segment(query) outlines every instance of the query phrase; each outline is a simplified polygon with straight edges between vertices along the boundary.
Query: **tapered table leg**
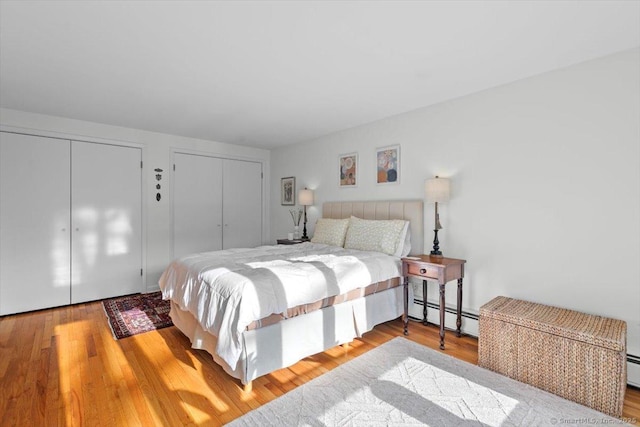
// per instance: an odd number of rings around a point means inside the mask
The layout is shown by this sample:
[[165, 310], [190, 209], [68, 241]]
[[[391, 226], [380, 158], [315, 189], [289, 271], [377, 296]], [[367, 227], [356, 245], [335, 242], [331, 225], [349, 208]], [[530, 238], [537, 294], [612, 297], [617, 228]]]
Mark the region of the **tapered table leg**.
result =
[[440, 300], [440, 333], [439, 331], [440, 339], [440, 349], [444, 351], [445, 327], [445, 284], [441, 283], [439, 286]]
[[457, 316], [456, 323], [457, 331], [456, 329], [457, 337], [461, 337], [461, 316], [462, 294], [462, 285], [463, 279], [459, 278], [457, 282], [458, 283], [457, 292]]
[[427, 318], [428, 320], [427, 300], [427, 281], [423, 279], [423, 325], [427, 325], [428, 323]]
[[404, 310], [403, 314], [404, 330], [404, 335], [408, 335], [408, 295], [409, 277], [405, 275], [404, 280], [403, 286], [404, 296]]

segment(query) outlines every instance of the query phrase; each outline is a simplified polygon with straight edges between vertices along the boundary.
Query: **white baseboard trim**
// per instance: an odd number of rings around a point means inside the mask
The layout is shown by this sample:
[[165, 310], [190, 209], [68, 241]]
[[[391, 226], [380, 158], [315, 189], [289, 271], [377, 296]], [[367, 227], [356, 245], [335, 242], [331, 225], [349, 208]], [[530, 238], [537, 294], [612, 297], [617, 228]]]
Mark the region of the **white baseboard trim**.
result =
[[146, 288], [145, 293], [150, 293], [160, 291], [159, 285], [157, 283], [155, 286], [151, 286], [147, 285]]

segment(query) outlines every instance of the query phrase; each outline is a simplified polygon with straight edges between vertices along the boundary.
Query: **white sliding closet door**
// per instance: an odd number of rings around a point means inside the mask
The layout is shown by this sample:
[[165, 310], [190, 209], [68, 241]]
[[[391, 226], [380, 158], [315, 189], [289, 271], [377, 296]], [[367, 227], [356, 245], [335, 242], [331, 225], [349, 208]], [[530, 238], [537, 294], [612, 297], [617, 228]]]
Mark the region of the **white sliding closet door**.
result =
[[69, 176], [70, 154], [69, 141], [50, 138], [0, 132], [0, 315], [15, 313], [69, 304], [70, 256], [69, 224], [70, 198]]
[[174, 153], [173, 194], [172, 193], [173, 213], [173, 254], [175, 258], [192, 253], [212, 251], [222, 249], [222, 160], [218, 158], [180, 153]]
[[142, 245], [141, 152], [139, 148], [71, 141], [72, 167], [72, 257], [71, 298], [74, 303], [142, 292]]
[[262, 241], [262, 163], [225, 159], [223, 163], [223, 213], [224, 225], [223, 244], [224, 248], [249, 248], [261, 245]]

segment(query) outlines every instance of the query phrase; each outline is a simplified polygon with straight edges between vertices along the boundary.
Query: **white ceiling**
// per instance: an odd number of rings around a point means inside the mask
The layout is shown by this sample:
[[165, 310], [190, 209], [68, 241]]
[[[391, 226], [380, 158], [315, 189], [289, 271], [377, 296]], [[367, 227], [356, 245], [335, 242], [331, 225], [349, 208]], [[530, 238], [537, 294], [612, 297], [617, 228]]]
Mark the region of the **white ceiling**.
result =
[[640, 1], [460, 1], [330, 2], [82, 1], [1, 1], [0, 6], [0, 103], [2, 107], [223, 142], [268, 148], [299, 142], [607, 54], [640, 46]]

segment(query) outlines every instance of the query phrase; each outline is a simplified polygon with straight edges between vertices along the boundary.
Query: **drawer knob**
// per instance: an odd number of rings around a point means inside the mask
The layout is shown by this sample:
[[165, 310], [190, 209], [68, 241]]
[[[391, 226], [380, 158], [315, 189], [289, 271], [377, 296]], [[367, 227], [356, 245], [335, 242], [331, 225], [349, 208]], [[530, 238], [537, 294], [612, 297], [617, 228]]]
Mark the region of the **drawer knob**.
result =
[[420, 268], [420, 274], [426, 274], [426, 269], [422, 268], [421, 270]]

